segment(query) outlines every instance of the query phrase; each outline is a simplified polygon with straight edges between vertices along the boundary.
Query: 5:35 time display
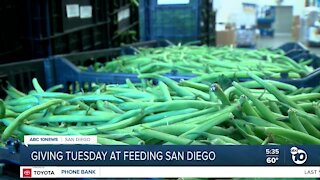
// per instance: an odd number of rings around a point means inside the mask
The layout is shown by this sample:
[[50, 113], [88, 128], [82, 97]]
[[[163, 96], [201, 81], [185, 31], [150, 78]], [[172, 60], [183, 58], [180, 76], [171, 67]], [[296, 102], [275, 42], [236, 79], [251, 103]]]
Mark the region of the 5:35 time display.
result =
[[280, 153], [280, 149], [274, 148], [269, 148], [265, 150], [266, 155], [279, 155]]

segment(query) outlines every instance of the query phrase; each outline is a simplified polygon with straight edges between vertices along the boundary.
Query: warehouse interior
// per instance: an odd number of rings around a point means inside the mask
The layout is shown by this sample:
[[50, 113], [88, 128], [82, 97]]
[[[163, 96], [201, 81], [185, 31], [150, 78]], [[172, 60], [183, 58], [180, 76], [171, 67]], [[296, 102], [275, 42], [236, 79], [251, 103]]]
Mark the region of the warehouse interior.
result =
[[[41, 145], [44, 150], [53, 150], [58, 147], [51, 144], [26, 144], [26, 136], [95, 136], [95, 145], [168, 145], [210, 145], [214, 147], [220, 145], [292, 145], [299, 146], [320, 144], [320, 0], [1, 0], [0, 7], [0, 179], [41, 178], [62, 178], [47, 175], [25, 174], [21, 169], [26, 165], [34, 167], [44, 165], [62, 167], [65, 161], [61, 161], [38, 163], [30, 159], [30, 149]], [[274, 165], [289, 166], [298, 164], [290, 159]], [[232, 179], [231, 174], [226, 173], [221, 177], [203, 178], [208, 179], [220, 178]], [[80, 179], [88, 179], [109, 178], [96, 175], [96, 177], [72, 177]], [[255, 166], [256, 160], [243, 164]], [[124, 174], [113, 172], [119, 179]], [[280, 173], [270, 177], [284, 177]], [[270, 174], [260, 174], [267, 178]], [[174, 179], [184, 179], [182, 175]], [[313, 166], [309, 160], [306, 165]], [[320, 173], [311, 175], [320, 177]]]

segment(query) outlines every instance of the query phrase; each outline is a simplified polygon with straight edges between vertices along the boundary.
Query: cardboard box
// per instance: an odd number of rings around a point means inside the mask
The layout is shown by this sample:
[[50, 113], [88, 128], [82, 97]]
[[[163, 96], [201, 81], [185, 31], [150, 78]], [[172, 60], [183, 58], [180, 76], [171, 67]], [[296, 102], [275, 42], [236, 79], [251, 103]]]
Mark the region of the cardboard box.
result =
[[300, 25], [294, 25], [296, 26], [292, 26], [292, 36], [294, 40], [299, 40], [300, 34]]
[[300, 24], [300, 16], [293, 16], [293, 26], [301, 25]]
[[234, 45], [235, 47], [236, 43], [236, 35], [235, 30], [231, 29], [233, 30], [226, 30], [220, 31], [216, 31], [216, 45], [219, 46]]

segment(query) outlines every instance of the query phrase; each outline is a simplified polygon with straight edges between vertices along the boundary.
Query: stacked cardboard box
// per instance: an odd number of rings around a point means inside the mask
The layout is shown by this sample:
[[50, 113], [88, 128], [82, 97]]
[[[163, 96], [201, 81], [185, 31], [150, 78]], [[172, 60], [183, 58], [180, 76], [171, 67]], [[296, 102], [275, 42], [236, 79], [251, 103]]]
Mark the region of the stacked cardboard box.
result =
[[228, 45], [236, 46], [236, 32], [233, 25], [228, 24], [227, 25], [223, 25], [218, 27], [218, 29], [216, 26], [216, 45], [219, 46], [230, 46]]
[[299, 40], [300, 28], [300, 16], [295, 16], [293, 17], [292, 28], [292, 36], [294, 40]]

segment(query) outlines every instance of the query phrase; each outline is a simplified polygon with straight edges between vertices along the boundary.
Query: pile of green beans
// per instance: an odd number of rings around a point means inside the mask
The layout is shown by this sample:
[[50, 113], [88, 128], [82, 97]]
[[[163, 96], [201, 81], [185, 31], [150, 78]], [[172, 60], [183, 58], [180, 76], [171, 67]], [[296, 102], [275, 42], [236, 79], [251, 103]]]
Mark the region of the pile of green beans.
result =
[[280, 144], [320, 144], [320, 87], [299, 89], [291, 85], [269, 80], [263, 80], [253, 73], [247, 73], [254, 81], [242, 82], [233, 82], [231, 86], [223, 88], [217, 83], [208, 85], [191, 81], [184, 81], [176, 82], [166, 77], [152, 73], [140, 75], [141, 83], [134, 84], [128, 78], [125, 84], [120, 85], [112, 84], [101, 84], [94, 86], [92, 92], [82, 92], [71, 94], [56, 91], [63, 86], [59, 85], [44, 91], [35, 78], [32, 82], [35, 88], [27, 94], [21, 92], [9, 84], [6, 90], [8, 95], [4, 100], [0, 100], [0, 128], [1, 142], [3, 143], [11, 137], [23, 140], [23, 135], [97, 135], [99, 144], [121, 145], [136, 144], [178, 144], [182, 145], [193, 144], [199, 145], [212, 144], [219, 145], [223, 144], [234, 145], [247, 144], [251, 145]]
[[[103, 63], [97, 62], [92, 66], [94, 71], [99, 72], [130, 73], [138, 74], [143, 73], [154, 73], [163, 74], [170, 73], [173, 71], [180, 75], [193, 75], [203, 79], [215, 80], [216, 76], [223, 74], [228, 77], [241, 77], [246, 78], [248, 77], [247, 72], [249, 71], [261, 77], [268, 78], [281, 78], [284, 73], [291, 79], [303, 77], [313, 71], [312, 67], [307, 65], [313, 61], [311, 60], [303, 60], [298, 63], [286, 56], [280, 51], [277, 52], [264, 49], [252, 50], [229, 47], [190, 46], [178, 45], [173, 46], [152, 48], [142, 48], [134, 55], [128, 55], [120, 56], [112, 61], [111, 62]], [[82, 69], [86, 71], [87, 67], [80, 67]]]

